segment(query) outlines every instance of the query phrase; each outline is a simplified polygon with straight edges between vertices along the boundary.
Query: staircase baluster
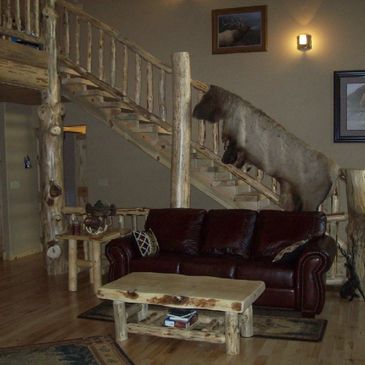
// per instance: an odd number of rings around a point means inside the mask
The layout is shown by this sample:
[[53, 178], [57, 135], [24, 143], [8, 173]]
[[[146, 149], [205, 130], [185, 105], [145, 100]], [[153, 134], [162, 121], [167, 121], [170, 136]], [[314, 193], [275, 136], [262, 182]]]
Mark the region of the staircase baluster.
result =
[[141, 57], [137, 52], [136, 55], [135, 61], [136, 61], [135, 80], [136, 84], [135, 89], [135, 102], [138, 106], [140, 104], [141, 88]]
[[205, 145], [206, 137], [206, 121], [204, 120], [199, 120], [199, 124], [198, 137], [199, 140], [198, 141], [201, 146], [203, 146]]
[[278, 191], [278, 181], [274, 178], [272, 178], [272, 189], [274, 193], [277, 193]]
[[263, 178], [264, 178], [264, 174], [263, 170], [257, 169], [257, 172], [256, 179], [258, 182], [262, 182]]
[[163, 121], [166, 121], [166, 87], [165, 83], [166, 79], [166, 74], [164, 70], [162, 69], [160, 69], [160, 73], [159, 92], [159, 102], [160, 116]]
[[[338, 182], [336, 182], [336, 185], [331, 196], [331, 213], [333, 214], [338, 213], [340, 209], [339, 204], [339, 198], [338, 191], [339, 193], [338, 186]], [[334, 238], [338, 238], [338, 228], [339, 226], [337, 221], [328, 224], [328, 234]], [[331, 279], [335, 278], [338, 271], [338, 252], [328, 275]]]
[[123, 45], [123, 69], [122, 88], [122, 92], [124, 96], [127, 96], [128, 86], [128, 49], [126, 45]]
[[92, 71], [92, 26], [90, 22], [87, 22], [87, 70], [90, 74]]
[[40, 5], [39, 0], [34, 0], [34, 30], [35, 36], [39, 37], [40, 33]]
[[7, 0], [6, 15], [6, 25], [8, 29], [12, 29], [12, 25], [11, 8], [11, 0]]
[[99, 78], [100, 80], [104, 80], [104, 31], [101, 29], [99, 29]]
[[213, 151], [217, 156], [219, 152], [219, 123], [214, 123], [213, 126]]
[[146, 72], [147, 74], [147, 109], [151, 114], [153, 111], [153, 71], [152, 64], [149, 62], [147, 62]]
[[64, 27], [65, 31], [64, 36], [64, 48], [65, 56], [68, 57], [70, 56], [70, 38], [69, 19], [69, 13], [67, 9], [65, 7], [64, 12]]
[[27, 34], [31, 34], [31, 11], [30, 0], [26, 0], [26, 5], [25, 9], [26, 13], [25, 20], [25, 29]]
[[131, 216], [132, 220], [132, 228], [133, 230], [137, 230], [137, 216], [135, 215], [133, 215]]
[[18, 31], [21, 31], [21, 25], [20, 8], [20, 0], [16, 0], [15, 4], [16, 6], [16, 17], [15, 22], [16, 20], [16, 26]]
[[75, 32], [75, 61], [77, 65], [80, 65], [80, 17], [78, 16], [76, 16], [76, 22], [75, 27], [76, 25]]
[[116, 48], [115, 39], [113, 36], [111, 39], [111, 57], [110, 76], [110, 82], [112, 87], [115, 87], [116, 83]]
[[120, 230], [124, 229], [125, 227], [125, 217], [123, 215], [119, 215], [119, 226]]
[[[199, 120], [198, 135], [198, 143], [202, 146], [206, 145], [205, 144], [206, 136], [206, 121], [204, 120]], [[199, 90], [198, 95], [198, 100], [200, 101], [203, 96], [203, 92]]]

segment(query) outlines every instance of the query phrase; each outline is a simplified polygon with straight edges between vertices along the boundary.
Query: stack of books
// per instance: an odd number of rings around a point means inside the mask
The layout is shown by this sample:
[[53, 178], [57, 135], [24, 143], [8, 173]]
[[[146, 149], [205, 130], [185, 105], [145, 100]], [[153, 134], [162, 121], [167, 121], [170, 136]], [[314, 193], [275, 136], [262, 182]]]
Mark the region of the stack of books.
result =
[[169, 311], [164, 321], [164, 326], [169, 327], [181, 328], [184, 329], [189, 327], [194, 323], [196, 322], [198, 318], [198, 314], [196, 310], [192, 309], [183, 309], [176, 308], [169, 310]]

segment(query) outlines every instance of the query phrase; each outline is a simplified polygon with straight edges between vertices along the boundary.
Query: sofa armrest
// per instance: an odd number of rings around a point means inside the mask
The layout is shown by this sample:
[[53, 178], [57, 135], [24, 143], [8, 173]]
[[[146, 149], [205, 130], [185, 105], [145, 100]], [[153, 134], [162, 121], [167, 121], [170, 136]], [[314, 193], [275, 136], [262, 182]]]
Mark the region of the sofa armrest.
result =
[[298, 296], [297, 300], [298, 308], [304, 315], [311, 317], [322, 312], [325, 299], [325, 286], [326, 282], [325, 277], [325, 273], [328, 271], [332, 264], [336, 255], [337, 249], [335, 240], [332, 237], [324, 236], [319, 238], [313, 239], [307, 244], [297, 263], [296, 272], [296, 283]]
[[105, 249], [105, 253], [108, 260], [110, 264], [108, 278], [109, 282], [115, 280], [129, 273], [129, 261], [136, 257], [140, 257], [140, 254], [136, 246], [134, 239], [131, 234], [123, 237], [112, 240], [106, 245]]

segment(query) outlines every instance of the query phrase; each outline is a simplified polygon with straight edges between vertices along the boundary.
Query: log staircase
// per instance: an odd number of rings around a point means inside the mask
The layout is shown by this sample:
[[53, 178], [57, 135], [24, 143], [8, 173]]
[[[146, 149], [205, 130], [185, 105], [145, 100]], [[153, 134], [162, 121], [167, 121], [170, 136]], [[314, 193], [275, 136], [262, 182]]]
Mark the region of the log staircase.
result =
[[[89, 113], [152, 157], [167, 167], [171, 167], [173, 119], [172, 67], [165, 64], [132, 42], [122, 37], [118, 31], [77, 7], [63, 0], [56, 0], [56, 9], [58, 19], [57, 28], [58, 68], [63, 96], [81, 106]], [[191, 183], [226, 208], [244, 208], [257, 210], [264, 208], [278, 209], [280, 187], [277, 181], [254, 166], [244, 166], [242, 170], [221, 162], [222, 147], [219, 124], [211, 125], [202, 120], [192, 120], [191, 153]], [[16, 37], [42, 46], [44, 43], [40, 10], [45, 5], [39, 0], [28, 0], [24, 12], [19, 8], [19, 1], [8, 1], [0, 21], [0, 30], [4, 37]], [[329, 217], [328, 232], [338, 239], [339, 223], [346, 221], [346, 214], [340, 213], [345, 208], [339, 199], [339, 193], [342, 189], [338, 186], [321, 207]], [[191, 107], [197, 103], [209, 86], [202, 82], [191, 79]], [[333, 280], [338, 276], [339, 271], [336, 267], [332, 274]], [[9, 21], [14, 13], [15, 22]], [[23, 25], [21, 18], [26, 18]]]

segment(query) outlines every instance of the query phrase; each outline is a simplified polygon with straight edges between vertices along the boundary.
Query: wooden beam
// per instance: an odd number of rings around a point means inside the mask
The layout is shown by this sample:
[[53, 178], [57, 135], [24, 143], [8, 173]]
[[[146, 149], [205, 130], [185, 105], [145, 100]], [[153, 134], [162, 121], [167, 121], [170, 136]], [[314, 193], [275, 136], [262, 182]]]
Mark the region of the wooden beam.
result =
[[5, 40], [0, 40], [0, 59], [3, 59], [27, 65], [28, 66], [33, 66], [42, 68], [47, 69], [47, 54], [46, 52], [19, 44], [13, 43], [9, 41]]
[[64, 112], [63, 105], [61, 104], [60, 85], [58, 77], [57, 58], [56, 27], [57, 15], [55, 9], [55, 0], [49, 0], [47, 5], [43, 12], [46, 20], [46, 43], [49, 56], [48, 63], [48, 69], [49, 81], [47, 91], [44, 95], [43, 103], [39, 108], [38, 112], [40, 120], [41, 142], [41, 205], [42, 235], [45, 255], [47, 252], [48, 247], [56, 242], [61, 250], [61, 254], [55, 258], [51, 258], [46, 255], [47, 271], [49, 275], [64, 274], [67, 270], [67, 255], [66, 244], [63, 240], [57, 241], [57, 235], [61, 234], [64, 230], [62, 214], [62, 209], [64, 203], [63, 160], [63, 155], [62, 151], [63, 147], [62, 120]]
[[179, 52], [173, 54], [172, 60], [173, 66], [173, 126], [171, 168], [171, 190], [170, 201], [171, 207], [190, 207], [190, 150], [191, 128], [191, 89], [190, 85], [191, 81], [190, 62], [189, 52]]
[[43, 90], [47, 88], [48, 82], [48, 75], [47, 70], [37, 67], [30, 66], [25, 64], [21, 64], [16, 62], [2, 59], [0, 59], [0, 82], [22, 87], [26, 87], [37, 90]]

